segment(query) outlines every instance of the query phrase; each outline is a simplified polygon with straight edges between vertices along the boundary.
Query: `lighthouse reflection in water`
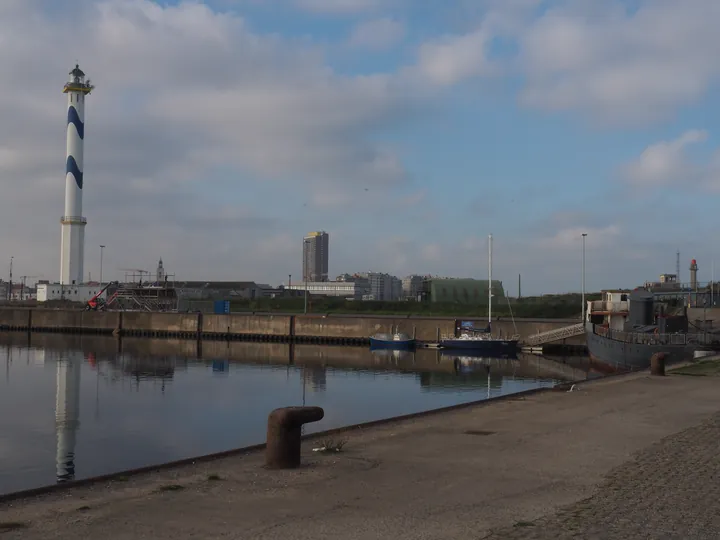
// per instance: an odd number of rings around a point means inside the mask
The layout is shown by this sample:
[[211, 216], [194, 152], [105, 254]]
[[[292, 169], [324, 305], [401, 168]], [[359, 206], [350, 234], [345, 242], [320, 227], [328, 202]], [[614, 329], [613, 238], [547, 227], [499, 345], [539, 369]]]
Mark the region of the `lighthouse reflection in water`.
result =
[[551, 385], [559, 381], [578, 381], [590, 377], [584, 358], [579, 362], [520, 355], [515, 359], [474, 358], [467, 355], [428, 349], [413, 351], [371, 351], [367, 348], [274, 343], [173, 341], [28, 334], [0, 333], [0, 363], [5, 369], [0, 382], [0, 494], [65, 482], [219, 452], [262, 442], [265, 438], [267, 417], [274, 408], [296, 405], [316, 405], [326, 409], [325, 419], [306, 428], [307, 433], [454, 405]]
[[84, 359], [82, 353], [76, 352], [68, 355], [66, 359], [60, 360], [57, 365], [56, 415], [56, 434], [57, 438], [56, 457], [56, 475], [58, 483], [74, 479], [75, 473], [75, 456], [76, 436], [79, 426], [80, 404], [80, 383], [82, 363]]

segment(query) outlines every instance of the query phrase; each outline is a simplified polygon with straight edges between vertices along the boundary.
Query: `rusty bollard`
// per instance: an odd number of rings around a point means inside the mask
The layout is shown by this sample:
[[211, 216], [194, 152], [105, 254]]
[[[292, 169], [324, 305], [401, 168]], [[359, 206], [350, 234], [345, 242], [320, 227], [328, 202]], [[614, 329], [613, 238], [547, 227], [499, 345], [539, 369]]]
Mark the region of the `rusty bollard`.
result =
[[658, 376], [665, 376], [665, 353], [660, 352], [652, 355], [651, 360], [651, 375]]
[[295, 468], [300, 465], [301, 445], [301, 428], [303, 424], [319, 421], [324, 417], [324, 410], [320, 407], [289, 407], [273, 410], [268, 417], [266, 453], [266, 468], [279, 469]]

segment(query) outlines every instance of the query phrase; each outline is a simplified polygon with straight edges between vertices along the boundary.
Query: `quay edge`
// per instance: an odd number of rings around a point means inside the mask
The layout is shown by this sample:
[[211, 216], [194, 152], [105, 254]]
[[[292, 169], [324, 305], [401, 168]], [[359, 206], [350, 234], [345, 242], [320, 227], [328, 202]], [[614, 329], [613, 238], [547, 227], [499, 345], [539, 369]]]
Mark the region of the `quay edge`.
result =
[[[370, 316], [323, 314], [296, 315], [292, 314], [253, 314], [247, 313], [225, 314], [110, 311], [103, 312], [20, 308], [0, 308], [0, 331], [20, 331], [77, 334], [93, 334], [164, 338], [269, 341], [304, 343], [326, 343], [356, 345], [367, 345], [371, 335], [380, 332], [401, 331], [413, 336], [421, 343], [435, 343], [444, 335], [453, 334], [461, 321], [482, 321], [482, 319], [440, 317], [436, 318], [403, 316]], [[523, 337], [562, 327], [577, 321], [565, 319], [507, 319], [493, 322], [494, 330], [507, 337], [518, 332]], [[557, 342], [566, 345], [582, 346], [586, 343], [583, 335]]]

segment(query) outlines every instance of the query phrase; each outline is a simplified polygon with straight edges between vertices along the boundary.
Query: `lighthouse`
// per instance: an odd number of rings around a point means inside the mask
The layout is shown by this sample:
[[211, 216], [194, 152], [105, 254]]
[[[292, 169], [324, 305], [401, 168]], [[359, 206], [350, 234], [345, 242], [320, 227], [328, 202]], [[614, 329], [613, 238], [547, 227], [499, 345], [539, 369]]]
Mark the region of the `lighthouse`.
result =
[[698, 284], [697, 279], [698, 265], [696, 259], [692, 259], [689, 269], [690, 271], [690, 279], [691, 281], [690, 286], [692, 290], [697, 291]]
[[84, 184], [83, 171], [83, 150], [85, 134], [84, 126], [86, 97], [94, 88], [89, 79], [86, 81], [84, 73], [77, 64], [69, 74], [69, 79], [62, 90], [68, 97], [67, 107], [66, 158], [65, 209], [61, 222], [61, 260], [60, 283], [66, 285], [83, 283], [84, 243], [84, 231], [87, 220], [82, 215], [82, 197]]

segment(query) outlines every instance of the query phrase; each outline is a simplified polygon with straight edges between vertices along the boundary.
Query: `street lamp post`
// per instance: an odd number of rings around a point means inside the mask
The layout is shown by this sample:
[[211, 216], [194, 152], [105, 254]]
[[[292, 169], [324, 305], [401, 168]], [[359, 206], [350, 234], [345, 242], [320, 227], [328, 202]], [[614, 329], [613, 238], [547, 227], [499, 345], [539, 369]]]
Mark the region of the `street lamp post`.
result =
[[10, 259], [9, 277], [8, 288], [8, 300], [12, 302], [12, 282], [13, 262], [14, 256], [11, 256]]
[[100, 285], [102, 288], [103, 282], [103, 251], [106, 246], [104, 245], [100, 245]]
[[583, 325], [585, 322], [585, 312], [586, 308], [585, 295], [585, 245], [586, 241], [587, 233], [582, 233], [582, 309], [581, 311], [582, 315], [582, 319]]
[[714, 296], [714, 259], [712, 259], [711, 266], [711, 307], [714, 307], [715, 303]]
[[307, 314], [308, 306], [308, 288], [307, 273], [304, 277], [304, 314]]

